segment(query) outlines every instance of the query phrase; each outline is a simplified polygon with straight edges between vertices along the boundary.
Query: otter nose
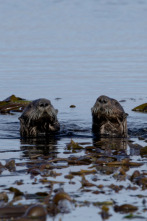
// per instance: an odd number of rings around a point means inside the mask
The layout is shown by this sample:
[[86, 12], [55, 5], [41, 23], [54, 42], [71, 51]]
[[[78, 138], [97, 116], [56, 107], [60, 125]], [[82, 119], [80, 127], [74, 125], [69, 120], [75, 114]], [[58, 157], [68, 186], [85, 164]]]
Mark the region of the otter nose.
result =
[[106, 104], [108, 101], [107, 97], [100, 97], [98, 101], [102, 104]]
[[47, 102], [44, 102], [40, 103], [39, 107], [40, 105], [40, 107], [44, 107], [44, 108], [48, 106], [49, 104]]

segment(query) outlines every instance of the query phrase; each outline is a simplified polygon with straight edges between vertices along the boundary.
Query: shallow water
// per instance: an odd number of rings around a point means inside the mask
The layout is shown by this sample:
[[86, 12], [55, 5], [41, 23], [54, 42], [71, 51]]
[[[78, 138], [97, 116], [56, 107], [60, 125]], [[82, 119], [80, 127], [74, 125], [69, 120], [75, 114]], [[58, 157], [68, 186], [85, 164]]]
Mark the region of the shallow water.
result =
[[[93, 143], [91, 131], [91, 108], [98, 96], [104, 94], [119, 100], [126, 100], [122, 104], [125, 110], [129, 114], [128, 121], [128, 126], [131, 131], [138, 129], [147, 127], [146, 118], [146, 114], [132, 112], [131, 109], [139, 104], [146, 102], [147, 98], [146, 90], [147, 80], [147, 64], [146, 60], [147, 56], [147, 31], [146, 27], [147, 15], [147, 2], [144, 0], [90, 0], [81, 1], [77, 0], [70, 1], [64, 0], [60, 1], [46, 0], [27, 0], [23, 1], [15, 0], [0, 1], [0, 27], [1, 31], [0, 40], [0, 101], [13, 94], [31, 100], [42, 97], [50, 99], [55, 107], [59, 110], [58, 118], [62, 126], [62, 130], [72, 133], [72, 138], [77, 142], [88, 142]], [[29, 157], [32, 147], [35, 153], [50, 154], [54, 157], [65, 157], [64, 151], [66, 144], [70, 142], [71, 137], [64, 134], [52, 143], [32, 143], [28, 141], [24, 143], [20, 140], [19, 131], [19, 123], [18, 118], [20, 114], [19, 113], [12, 115], [0, 115], [0, 158], [2, 163], [9, 159], [14, 159], [18, 164], [15, 172], [4, 171], [1, 175], [2, 178], [1, 185], [12, 186], [16, 179], [23, 179], [25, 184], [20, 187], [25, 191], [29, 190], [36, 192], [40, 190], [40, 183], [36, 184], [32, 189], [32, 181], [29, 174], [25, 173], [28, 169], [25, 165], [19, 165], [19, 163], [30, 161]], [[66, 220], [84, 217], [85, 221], [97, 219], [101, 220], [98, 208], [91, 206], [85, 207], [75, 209], [72, 213], [64, 215], [61, 220]], [[140, 208], [142, 199], [131, 198], [124, 189], [119, 195], [115, 194], [114, 199], [120, 204], [126, 201], [133, 204], [137, 199]], [[109, 195], [96, 195], [89, 193], [84, 194], [80, 193], [80, 200], [99, 201], [110, 200]], [[73, 196], [80, 188], [80, 178], [75, 178], [75, 185], [69, 185], [67, 182], [64, 187]], [[64, 174], [68, 174], [69, 170], [80, 170], [75, 166], [62, 170], [62, 180], [64, 180]], [[110, 211], [113, 215], [109, 220], [120, 219], [124, 216]], [[132, 156], [131, 160], [141, 161], [146, 159], [140, 159], [140, 157]], [[103, 174], [99, 182], [105, 182], [105, 177]], [[68, 108], [72, 104], [77, 106], [73, 109]], [[134, 140], [144, 146], [145, 142]], [[109, 176], [109, 182], [115, 182]], [[41, 191], [46, 191], [43, 186]], [[144, 164], [142, 171], [146, 169]], [[84, 155], [82, 151], [79, 155]], [[59, 220], [58, 215], [55, 220]]]

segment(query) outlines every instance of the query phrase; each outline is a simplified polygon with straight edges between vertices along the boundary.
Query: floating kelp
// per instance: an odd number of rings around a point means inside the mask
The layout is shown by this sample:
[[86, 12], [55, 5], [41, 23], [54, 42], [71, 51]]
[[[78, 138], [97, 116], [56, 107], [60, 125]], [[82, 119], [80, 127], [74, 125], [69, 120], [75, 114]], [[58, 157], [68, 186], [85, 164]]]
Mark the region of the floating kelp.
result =
[[45, 221], [46, 219], [47, 212], [45, 208], [41, 205], [37, 204], [39, 205], [31, 205], [15, 206], [9, 206], [1, 207], [0, 210], [0, 218], [3, 218], [0, 220], [10, 220], [25, 221], [29, 221], [33, 220], [38, 221]]
[[5, 165], [6, 168], [10, 171], [15, 171], [15, 160], [11, 159], [7, 160], [7, 161]]
[[99, 206], [97, 207], [102, 206], [111, 206], [115, 203], [112, 201], [105, 201], [101, 202], [94, 202], [93, 205], [95, 206]]
[[142, 216], [132, 214], [131, 212], [129, 215], [122, 217], [125, 219], [130, 219], [133, 220], [131, 219], [137, 220], [135, 219], [140, 220], [145, 220], [146, 218]]
[[147, 156], [147, 146], [146, 146], [140, 149], [140, 155], [143, 156]]
[[104, 205], [101, 207], [101, 212], [99, 213], [101, 216], [103, 220], [109, 219], [108, 218], [112, 215], [110, 214], [109, 213], [109, 207], [108, 207]]
[[76, 142], [74, 142], [71, 138], [71, 141], [68, 145], [67, 143], [67, 148], [68, 150], [75, 149], [85, 149]]
[[3, 202], [1, 201], [5, 202], [8, 202], [8, 196], [6, 192], [0, 192], [0, 201]]
[[52, 208], [52, 212], [57, 213], [55, 214], [60, 213], [67, 213], [71, 212], [72, 206], [72, 200], [70, 196], [61, 188], [62, 189], [58, 189], [56, 194], [54, 195], [52, 203], [50, 207]]
[[115, 212], [120, 212], [124, 213], [133, 212], [139, 209], [137, 208], [139, 207], [129, 204], [124, 204], [120, 206], [117, 205], [115, 206], [114, 207]]
[[70, 180], [74, 178], [75, 177], [71, 174], [67, 174], [69, 175], [66, 175], [63, 177]]
[[66, 200], [71, 201], [71, 197], [65, 192], [64, 191], [60, 191], [58, 192], [57, 192], [53, 198], [53, 203], [57, 205], [59, 204], [59, 201], [64, 200]]
[[70, 108], [76, 108], [76, 106], [74, 105], [70, 105]]
[[14, 206], [6, 205], [8, 206], [0, 207], [0, 218], [4, 218], [2, 219], [6, 218], [10, 220], [11, 217], [11, 219], [14, 218], [23, 216], [29, 206], [24, 205], [22, 206]]
[[14, 96], [16, 95], [11, 95], [11, 96], [7, 98], [2, 101], [0, 101], [0, 113], [1, 113], [5, 114], [3, 113], [19, 112], [23, 111], [23, 110], [28, 104], [29, 103], [31, 102], [29, 101], [28, 101], [22, 98], [18, 97]]
[[124, 188], [123, 187], [122, 185], [117, 186], [119, 185], [110, 184], [112, 185], [109, 185], [109, 188], [115, 191], [115, 193], [117, 193]]
[[14, 197], [21, 196], [23, 196], [25, 194], [18, 189], [13, 187], [11, 187], [8, 189], [9, 191], [14, 193]]
[[138, 184], [137, 185], [142, 187], [142, 190], [146, 190], [147, 188], [147, 178], [143, 172], [142, 174], [137, 170], [135, 171], [134, 171], [130, 178], [130, 181], [134, 183], [134, 184]]
[[134, 183], [138, 180], [138, 177], [139, 179], [141, 175], [139, 171], [137, 170], [135, 170], [131, 176], [130, 178], [131, 182], [135, 182]]
[[96, 149], [96, 147], [92, 146], [87, 146], [86, 145], [85, 150], [91, 151], [95, 151]]
[[82, 183], [82, 188], [85, 187], [91, 187], [96, 186], [96, 185], [90, 182], [85, 178], [84, 173], [82, 176], [81, 185]]
[[133, 167], [138, 167], [143, 165], [143, 163], [134, 162], [130, 162], [130, 160], [128, 159], [124, 159], [121, 161], [116, 161], [107, 163], [106, 165], [111, 166], [118, 166], [122, 165], [126, 166], [130, 167], [128, 166]]
[[74, 172], [69, 172], [73, 175], [75, 175], [82, 176], [84, 173], [84, 175], [89, 174], [93, 174], [97, 172], [94, 168], [93, 170], [82, 170]]
[[132, 111], [145, 112], [147, 112], [147, 103], [143, 103], [145, 104], [142, 104], [132, 109]]
[[27, 217], [33, 219], [33, 220], [37, 218], [38, 219], [42, 219], [40, 220], [45, 221], [46, 219], [47, 212], [45, 208], [41, 205], [33, 205], [29, 207], [26, 212], [24, 216], [25, 217]]

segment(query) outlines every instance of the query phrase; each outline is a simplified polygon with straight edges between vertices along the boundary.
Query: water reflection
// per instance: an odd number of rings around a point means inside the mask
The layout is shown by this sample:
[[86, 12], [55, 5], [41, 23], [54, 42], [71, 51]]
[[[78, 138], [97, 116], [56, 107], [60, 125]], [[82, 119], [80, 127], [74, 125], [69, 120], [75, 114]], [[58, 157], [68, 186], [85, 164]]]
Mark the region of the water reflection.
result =
[[98, 148], [99, 148], [103, 149], [107, 151], [108, 150], [114, 151], [115, 149], [115, 151], [118, 150], [126, 150], [127, 148], [127, 139], [121, 138], [104, 138], [94, 137], [93, 142], [94, 145]]
[[57, 149], [58, 141], [59, 139], [57, 137], [49, 135], [51, 136], [47, 137], [33, 138], [25, 139], [21, 139], [20, 142], [20, 147], [23, 152], [23, 156], [26, 158], [31, 157], [33, 155], [41, 154], [45, 156], [47, 156], [53, 158], [57, 157]]

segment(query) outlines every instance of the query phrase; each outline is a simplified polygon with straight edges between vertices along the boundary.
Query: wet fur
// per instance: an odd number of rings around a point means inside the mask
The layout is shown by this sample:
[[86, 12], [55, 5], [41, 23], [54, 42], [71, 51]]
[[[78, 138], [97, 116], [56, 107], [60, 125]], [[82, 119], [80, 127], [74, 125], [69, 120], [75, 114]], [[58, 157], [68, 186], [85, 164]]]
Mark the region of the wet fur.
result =
[[51, 132], [55, 132], [59, 130], [60, 128], [59, 121], [58, 123], [57, 116], [58, 110], [54, 109], [54, 108], [49, 100], [45, 99], [37, 99], [30, 103], [25, 109], [19, 119], [20, 121], [20, 135], [23, 137], [36, 137], [43, 133], [43, 134], [47, 134]]
[[92, 128], [93, 132], [99, 136], [119, 137], [127, 137], [127, 115], [124, 111], [124, 110], [118, 101], [116, 100], [103, 95], [102, 94], [96, 101], [96, 102], [91, 110], [92, 112]]

